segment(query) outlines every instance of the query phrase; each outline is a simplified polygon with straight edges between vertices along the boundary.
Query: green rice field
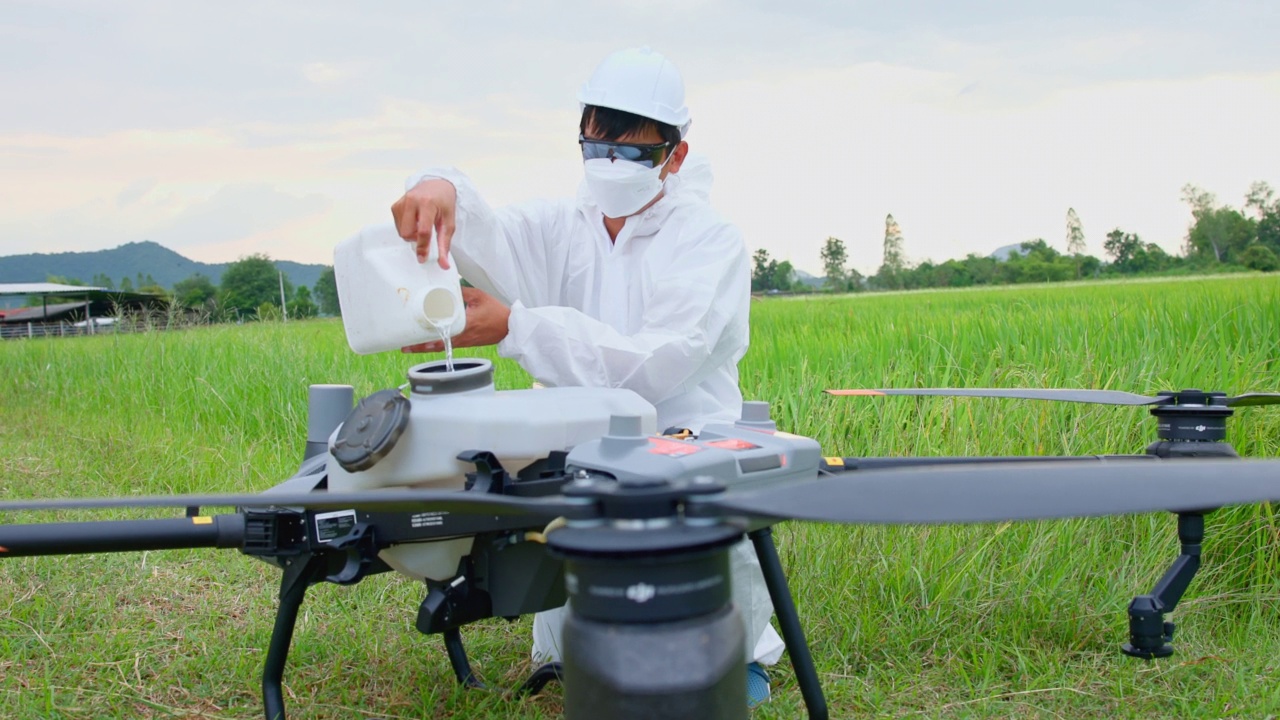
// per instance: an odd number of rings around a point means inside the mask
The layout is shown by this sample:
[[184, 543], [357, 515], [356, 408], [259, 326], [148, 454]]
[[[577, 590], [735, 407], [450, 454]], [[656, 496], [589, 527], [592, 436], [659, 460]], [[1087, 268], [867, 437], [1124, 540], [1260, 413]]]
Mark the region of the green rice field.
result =
[[[1160, 514], [1052, 522], [943, 527], [847, 527], [783, 523], [775, 533], [834, 717], [1021, 718], [1261, 718], [1280, 715], [1280, 523], [1270, 505], [1221, 510], [1208, 517], [1203, 567], [1172, 619], [1178, 622], [1174, 657], [1148, 663], [1121, 655], [1129, 599], [1147, 592], [1178, 552], [1174, 516]], [[741, 366], [744, 395], [770, 401], [781, 428], [818, 439], [829, 455], [1134, 454], [1156, 438], [1153, 420], [1142, 409], [980, 399], [832, 398], [820, 392], [831, 387], [1093, 387], [1145, 393], [1190, 387], [1234, 393], [1280, 389], [1280, 276], [1257, 276], [765, 300], [752, 304], [752, 347]], [[339, 321], [226, 325], [179, 332], [0, 342], [0, 495], [6, 498], [264, 490], [294, 473], [303, 448], [308, 383], [349, 383], [359, 395], [402, 384], [406, 367], [425, 358], [391, 354], [364, 358], [348, 350]], [[279, 571], [233, 551], [199, 550], [0, 560], [0, 718], [260, 718], [259, 676], [272, 624]], [[384, 573], [353, 587], [315, 586], [303, 607], [286, 677], [286, 703], [294, 718], [549, 718], [560, 716], [559, 686], [533, 699], [456, 688], [441, 642], [412, 628], [423, 588], [406, 578]], [[529, 617], [513, 623], [492, 619], [463, 630], [474, 667], [492, 686], [515, 687], [529, 671]], [[1280, 457], [1280, 407], [1239, 409], [1228, 437], [1242, 456]], [[803, 705], [786, 658], [771, 670], [774, 698], [752, 714], [757, 718], [803, 718]], [[527, 387], [531, 379], [510, 361], [498, 360], [499, 388]], [[55, 515], [8, 514], [0, 522], [51, 520]], [[114, 511], [92, 517], [162, 517], [166, 514]]]

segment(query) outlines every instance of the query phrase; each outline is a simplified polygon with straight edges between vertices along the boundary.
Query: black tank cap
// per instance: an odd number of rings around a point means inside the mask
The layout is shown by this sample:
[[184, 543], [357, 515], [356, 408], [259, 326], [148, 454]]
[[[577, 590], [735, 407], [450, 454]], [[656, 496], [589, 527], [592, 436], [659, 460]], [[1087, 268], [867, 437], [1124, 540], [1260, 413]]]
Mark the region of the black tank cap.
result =
[[361, 400], [347, 417], [331, 445], [331, 454], [346, 471], [357, 472], [371, 468], [391, 451], [407, 426], [410, 410], [410, 403], [398, 389], [388, 389], [373, 394]]

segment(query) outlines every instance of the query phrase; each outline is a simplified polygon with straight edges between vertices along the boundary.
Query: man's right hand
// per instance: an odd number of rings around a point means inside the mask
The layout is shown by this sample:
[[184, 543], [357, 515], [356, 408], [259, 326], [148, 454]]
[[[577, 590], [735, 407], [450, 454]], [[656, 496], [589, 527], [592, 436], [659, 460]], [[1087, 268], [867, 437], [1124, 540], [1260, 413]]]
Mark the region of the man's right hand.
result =
[[419, 263], [427, 262], [433, 231], [438, 238], [440, 268], [449, 269], [448, 254], [455, 229], [456, 209], [456, 189], [450, 181], [439, 179], [427, 179], [420, 182], [393, 204], [391, 210], [399, 234], [405, 241], [416, 243], [416, 253]]

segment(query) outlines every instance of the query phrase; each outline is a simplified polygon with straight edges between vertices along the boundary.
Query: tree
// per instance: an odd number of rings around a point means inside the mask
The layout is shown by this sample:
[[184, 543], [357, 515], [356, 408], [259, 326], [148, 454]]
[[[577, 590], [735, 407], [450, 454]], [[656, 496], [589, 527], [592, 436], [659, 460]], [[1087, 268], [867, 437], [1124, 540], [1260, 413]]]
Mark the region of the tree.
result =
[[148, 274], [144, 279], [145, 282], [136, 288], [135, 292], [149, 294], [164, 298], [168, 300], [171, 296], [168, 290], [159, 284]]
[[882, 285], [892, 288], [901, 287], [903, 282], [901, 276], [906, 268], [903, 246], [904, 242], [900, 227], [892, 214], [887, 214], [885, 222], [885, 229], [882, 265], [878, 274]]
[[183, 306], [191, 308], [203, 307], [211, 300], [216, 298], [218, 289], [207, 276], [200, 273], [196, 273], [175, 284], [173, 290], [176, 301]]
[[1256, 229], [1256, 243], [1269, 249], [1276, 253], [1280, 253], [1280, 207], [1275, 207], [1259, 220]]
[[779, 291], [786, 292], [793, 290], [795, 283], [795, 271], [791, 262], [787, 261], [775, 262], [771, 261], [771, 263], [769, 283], [772, 289]]
[[1251, 185], [1245, 201], [1245, 208], [1253, 211], [1258, 217], [1256, 227], [1255, 242], [1271, 250], [1273, 254], [1280, 253], [1280, 199], [1276, 199], [1274, 190], [1265, 182], [1256, 182]]
[[[1218, 206], [1214, 195], [1188, 183], [1182, 190], [1183, 200], [1191, 207], [1193, 218], [1186, 240], [1186, 253], [1188, 257], [1197, 256], [1206, 257], [1211, 253], [1217, 262], [1231, 262], [1252, 243], [1257, 236], [1257, 222], [1228, 206]], [[1253, 183], [1246, 198], [1246, 207], [1253, 207], [1257, 211], [1264, 211], [1268, 204], [1274, 204], [1271, 199], [1273, 194], [1267, 183]]]
[[1176, 258], [1170, 255], [1161, 247], [1153, 243], [1140, 244], [1131, 262], [1132, 271], [1136, 273], [1158, 272], [1169, 269], [1176, 262]]
[[752, 292], [762, 292], [770, 289], [771, 274], [770, 261], [769, 255], [767, 250], [760, 248], [752, 255], [753, 263], [753, 267], [751, 285]]
[[1257, 237], [1257, 222], [1232, 208], [1224, 206], [1201, 212], [1188, 233], [1188, 255], [1200, 255], [1206, 257], [1211, 254], [1218, 262], [1236, 262], [1238, 257]]
[[986, 285], [996, 283], [1000, 264], [995, 258], [970, 252], [962, 262], [966, 272], [975, 285]]
[[1101, 273], [1102, 263], [1100, 259], [1091, 255], [1085, 255], [1080, 260], [1079, 270], [1082, 276], [1086, 277], [1099, 275]]
[[1024, 242], [1020, 244], [1021, 253], [1012, 253], [1004, 270], [1012, 282], [1054, 282], [1070, 279], [1076, 272], [1076, 261], [1062, 255], [1041, 238]]
[[1069, 208], [1067, 214], [1066, 222], [1067, 232], [1067, 253], [1073, 255], [1081, 255], [1086, 251], [1085, 238], [1081, 222], [1074, 208]]
[[[253, 313], [257, 308], [265, 303], [271, 303], [278, 311], [280, 295], [278, 270], [272, 261], [264, 254], [255, 254], [240, 259], [232, 264], [223, 272], [219, 294], [219, 302], [227, 311], [242, 317]], [[286, 297], [292, 293], [292, 285], [285, 279], [284, 284]]]
[[827, 237], [820, 255], [826, 277], [824, 283], [827, 288], [833, 290], [842, 290], [847, 288], [846, 275], [847, 252], [843, 242], [839, 239], [834, 237]]
[[1081, 222], [1074, 208], [1069, 208], [1066, 216], [1067, 242], [1067, 252], [1075, 258], [1076, 272], [1077, 279], [1082, 276], [1082, 263], [1080, 258], [1084, 255], [1086, 249], [1085, 238]]
[[124, 276], [121, 281], [119, 285], [119, 290], [122, 292], [132, 292], [134, 288], [132, 280], [128, 277]]
[[752, 292], [787, 291], [792, 290], [795, 284], [795, 270], [789, 261], [778, 262], [769, 258], [768, 253], [765, 249], [758, 249], [753, 255]]
[[324, 269], [314, 287], [314, 295], [318, 300], [320, 313], [329, 316], [341, 316], [341, 309], [336, 284], [336, 277], [333, 267], [329, 266]]
[[1248, 247], [1238, 258], [1239, 262], [1246, 267], [1264, 272], [1270, 272], [1280, 269], [1280, 258], [1269, 248], [1260, 244], [1255, 244]]
[[[1184, 185], [1181, 191], [1183, 201], [1189, 205], [1193, 219], [1192, 223], [1188, 228], [1185, 251], [1188, 256], [1195, 254], [1197, 250], [1192, 243], [1191, 234], [1199, 220], [1201, 216], [1212, 211], [1216, 203], [1215, 195], [1189, 183]], [[1216, 260], [1221, 261], [1220, 253], [1214, 248]]]
[[1022, 258], [1028, 258], [1033, 257], [1043, 262], [1054, 262], [1061, 257], [1060, 253], [1048, 245], [1046, 241], [1042, 238], [1037, 239], [1020, 243]]
[[278, 321], [282, 319], [282, 313], [277, 305], [269, 301], [261, 303], [256, 309], [256, 315], [258, 320], [263, 321]]
[[305, 286], [300, 286], [295, 290], [294, 299], [288, 303], [288, 317], [292, 319], [303, 319], [317, 316], [318, 309], [312, 298], [310, 290]]
[[136, 292], [151, 295], [161, 299], [168, 303], [172, 301], [172, 295], [167, 289], [157, 284], [142, 287], [137, 289]]
[[1107, 234], [1107, 239], [1104, 243], [1104, 251], [1113, 259], [1113, 264], [1118, 271], [1124, 273], [1132, 272], [1134, 257], [1143, 247], [1139, 237], [1135, 234], [1127, 233], [1117, 228]]
[[885, 224], [885, 233], [883, 249], [883, 264], [895, 271], [905, 270], [905, 260], [903, 252], [904, 241], [899, 225], [892, 215], [887, 214]]
[[1270, 213], [1274, 213], [1280, 209], [1280, 201], [1276, 200], [1274, 190], [1265, 181], [1259, 181], [1251, 184], [1244, 205], [1245, 209], [1252, 209], [1260, 220]]
[[858, 292], [864, 289], [864, 277], [859, 271], [852, 267], [846, 268], [845, 282], [846, 289], [851, 292]]
[[114, 283], [111, 277], [103, 273], [97, 273], [92, 277], [91, 284], [94, 286], [110, 290], [114, 288]]

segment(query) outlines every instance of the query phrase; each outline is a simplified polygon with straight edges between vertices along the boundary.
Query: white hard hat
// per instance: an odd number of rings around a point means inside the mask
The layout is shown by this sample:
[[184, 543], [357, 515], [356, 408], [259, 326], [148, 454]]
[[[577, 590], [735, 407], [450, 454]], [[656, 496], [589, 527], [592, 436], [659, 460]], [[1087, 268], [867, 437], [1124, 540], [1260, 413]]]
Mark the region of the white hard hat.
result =
[[618, 51], [610, 55], [598, 66], [579, 92], [580, 109], [590, 105], [628, 112], [679, 128], [681, 137], [685, 136], [691, 123], [689, 110], [685, 104], [684, 82], [675, 66], [661, 55], [646, 46]]

